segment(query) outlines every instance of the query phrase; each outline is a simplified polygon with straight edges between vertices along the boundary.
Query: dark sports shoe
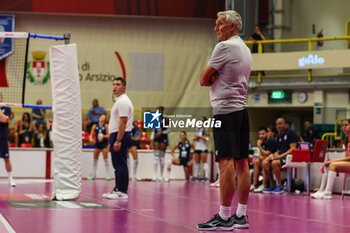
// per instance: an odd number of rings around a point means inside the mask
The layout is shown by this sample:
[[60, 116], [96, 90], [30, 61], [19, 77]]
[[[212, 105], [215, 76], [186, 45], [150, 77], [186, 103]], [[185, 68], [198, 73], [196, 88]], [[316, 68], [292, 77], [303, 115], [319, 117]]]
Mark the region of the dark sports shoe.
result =
[[197, 227], [200, 230], [204, 230], [208, 231], [215, 230], [232, 230], [234, 229], [232, 220], [230, 219], [232, 218], [228, 218], [226, 221], [222, 219], [219, 215], [220, 214], [215, 214], [214, 217], [207, 222], [205, 223], [198, 224]]
[[234, 228], [236, 229], [240, 229], [249, 228], [248, 216], [246, 215], [244, 215], [240, 217], [237, 216], [236, 213], [235, 214], [231, 216], [231, 218], [233, 222]]

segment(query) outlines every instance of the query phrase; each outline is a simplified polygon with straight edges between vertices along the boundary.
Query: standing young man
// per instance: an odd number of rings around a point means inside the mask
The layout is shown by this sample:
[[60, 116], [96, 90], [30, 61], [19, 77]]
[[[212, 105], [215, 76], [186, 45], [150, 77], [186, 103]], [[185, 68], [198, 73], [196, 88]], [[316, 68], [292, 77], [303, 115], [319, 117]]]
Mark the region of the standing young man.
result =
[[115, 170], [115, 186], [111, 192], [103, 194], [103, 197], [111, 199], [128, 199], [127, 191], [128, 189], [129, 178], [127, 162], [127, 156], [128, 148], [131, 143], [131, 134], [133, 118], [133, 111], [134, 111], [132, 103], [128, 96], [125, 94], [126, 90], [126, 80], [120, 77], [116, 77], [113, 82], [113, 93], [115, 97], [115, 102], [111, 110], [110, 116], [109, 127], [110, 137], [109, 144], [112, 160], [113, 166]]
[[[215, 46], [208, 64], [200, 75], [200, 86], [211, 86], [210, 95], [210, 99], [213, 110], [214, 119], [221, 121], [221, 127], [213, 129], [215, 148], [216, 160], [218, 160], [220, 172], [220, 212], [207, 222], [196, 225], [199, 230], [231, 230], [234, 228], [249, 228], [248, 219], [246, 213], [250, 184], [250, 177], [248, 163], [249, 137], [249, 118], [247, 108], [247, 100], [248, 82], [250, 74], [252, 62], [252, 57], [249, 49], [244, 42], [239, 36], [239, 31], [242, 26], [242, 20], [240, 15], [235, 11], [231, 11], [219, 12], [214, 29], [220, 42]], [[235, 171], [237, 175], [238, 189], [238, 207], [235, 214], [231, 217], [231, 206], [233, 197], [235, 190]]]
[[[3, 158], [5, 162], [5, 166], [7, 173], [8, 171], [9, 184], [11, 187], [15, 187], [16, 185], [13, 179], [12, 174], [12, 167], [9, 156], [9, 146], [8, 137], [9, 133], [8, 124], [10, 120], [11, 113], [11, 109], [9, 107], [3, 106], [1, 107], [0, 116], [0, 158]], [[0, 95], [0, 102], [3, 102], [3, 97], [1, 92]]]

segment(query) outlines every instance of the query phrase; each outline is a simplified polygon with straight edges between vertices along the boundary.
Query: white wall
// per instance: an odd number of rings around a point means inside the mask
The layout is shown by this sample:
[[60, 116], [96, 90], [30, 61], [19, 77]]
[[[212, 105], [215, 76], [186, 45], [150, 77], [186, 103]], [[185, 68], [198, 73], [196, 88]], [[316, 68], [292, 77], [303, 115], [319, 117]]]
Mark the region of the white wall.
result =
[[[343, 36], [345, 35], [345, 23], [350, 17], [349, 13], [350, 1], [346, 0], [328, 1], [330, 0], [309, 0], [305, 1], [301, 0], [292, 1], [292, 19], [291, 30], [283, 30], [282, 38], [286, 39], [289, 38], [305, 38], [316, 37], [316, 35], [322, 28], [324, 37]], [[322, 48], [323, 49], [338, 48], [345, 48], [345, 44], [343, 40], [338, 42], [326, 42]], [[316, 24], [316, 34], [312, 34], [312, 24]], [[302, 48], [306, 45], [298, 44], [292, 44], [296, 48]], [[287, 46], [283, 46], [284, 50], [292, 47]]]
[[[282, 107], [313, 107], [314, 105], [314, 90], [302, 90], [302, 91], [307, 93], [308, 97], [306, 102], [302, 103], [297, 102], [297, 96], [298, 90], [293, 90], [292, 97], [292, 103], [290, 104], [269, 104], [268, 101], [268, 90], [249, 90], [248, 93], [248, 99], [247, 99], [249, 108], [250, 107], [267, 107], [272, 108], [277, 107], [275, 108]], [[274, 90], [279, 90], [288, 89], [287, 85], [286, 87], [277, 88]], [[254, 96], [259, 94], [260, 100], [259, 100]]]
[[[133, 103], [136, 110], [145, 107], [156, 107], [162, 105], [166, 107], [209, 107], [209, 89], [199, 86], [199, 77], [200, 73], [207, 63], [209, 57], [217, 41], [214, 29], [214, 19], [187, 19], [115, 16], [115, 17], [100, 16], [28, 14], [16, 14], [15, 30], [52, 35], [62, 35], [66, 32], [71, 33], [71, 43], [77, 43], [79, 73], [82, 78], [81, 82], [82, 108], [91, 108], [92, 99], [98, 98], [101, 106], [109, 109], [112, 105], [111, 81], [92, 80], [87, 79], [88, 74], [93, 75], [108, 74], [116, 76], [122, 76], [122, 69], [114, 52], [118, 52], [124, 61], [128, 83], [132, 81], [132, 74], [137, 68], [132, 69], [130, 53], [145, 54], [160, 54], [164, 56], [164, 65], [161, 69], [164, 73], [161, 81], [163, 85], [162, 90], [154, 91], [132, 89], [128, 87], [127, 92]], [[45, 105], [51, 105], [51, 98], [50, 83], [42, 85], [36, 85], [27, 81], [26, 90], [26, 104], [34, 104], [37, 99], [43, 99]], [[49, 40], [31, 39], [30, 41], [28, 61], [32, 61], [32, 51], [48, 51], [49, 46], [62, 44], [62, 41], [57, 42]], [[83, 69], [83, 65], [89, 63], [89, 69]], [[139, 75], [133, 79], [142, 80], [143, 76]], [[143, 73], [155, 71], [145, 69]], [[44, 61], [48, 61], [48, 53]]]
[[[45, 178], [46, 172], [46, 150], [44, 149], [29, 148], [25, 149], [19, 148], [10, 148], [10, 159], [12, 164], [14, 177], [29, 178]], [[153, 165], [154, 159], [153, 150], [139, 150], [138, 155], [139, 161], [137, 175], [138, 177], [151, 179], [153, 176]], [[93, 173], [93, 149], [84, 149], [80, 159], [82, 166], [82, 177], [86, 178]], [[171, 179], [185, 179], [183, 168], [182, 166], [178, 166], [172, 165]], [[97, 171], [97, 178], [105, 178], [106, 173], [102, 155], [100, 153]], [[110, 172], [110, 176], [114, 178], [114, 170], [111, 161], [110, 153], [109, 152], [108, 159]], [[7, 177], [7, 173], [3, 166], [0, 170], [0, 177]], [[52, 150], [51, 159], [51, 177], [53, 177], [53, 158], [54, 154]], [[133, 160], [130, 154], [131, 162], [131, 170], [128, 174], [132, 177]], [[167, 151], [165, 158], [165, 165], [171, 156]], [[210, 168], [210, 155], [208, 155], [208, 162]], [[164, 169], [164, 175], [166, 175], [166, 166]], [[179, 156], [176, 152], [175, 156]], [[160, 169], [158, 166], [158, 172]]]

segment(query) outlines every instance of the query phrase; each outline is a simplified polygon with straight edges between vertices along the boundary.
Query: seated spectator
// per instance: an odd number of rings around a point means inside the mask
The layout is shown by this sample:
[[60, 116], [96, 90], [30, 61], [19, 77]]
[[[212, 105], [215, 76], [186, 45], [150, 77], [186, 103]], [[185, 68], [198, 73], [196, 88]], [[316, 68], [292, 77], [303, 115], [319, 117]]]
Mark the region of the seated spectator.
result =
[[278, 132], [277, 141], [277, 151], [269, 156], [269, 158], [271, 161], [271, 166], [277, 182], [276, 186], [272, 193], [278, 194], [283, 192], [282, 188], [281, 177], [281, 170], [282, 166], [286, 164], [286, 156], [292, 153], [292, 150], [297, 148], [297, 145], [299, 141], [299, 138], [295, 132], [291, 129], [286, 127], [286, 121], [283, 117], [279, 117], [276, 121], [276, 127]]
[[48, 148], [52, 146], [51, 145], [49, 133], [48, 129], [46, 124], [38, 124], [37, 127], [37, 131], [34, 136], [34, 147], [40, 148], [44, 148], [44, 147]]
[[338, 138], [335, 139], [333, 144], [333, 148], [337, 148], [340, 149], [338, 148], [342, 149], [343, 148], [343, 144], [342, 139], [338, 137]]
[[28, 112], [24, 112], [22, 117], [19, 128], [19, 145], [21, 145], [23, 143], [31, 143], [32, 136], [35, 129], [34, 121], [33, 123], [31, 120], [31, 118], [29, 113]]
[[285, 123], [286, 127], [286, 128], [290, 128], [291, 130], [292, 126], [292, 123], [290, 121], [286, 121], [286, 125]]
[[[336, 159], [331, 161], [326, 161], [324, 164], [324, 171], [322, 176], [321, 185], [319, 191], [311, 195], [312, 198], [321, 199], [331, 199], [332, 197], [332, 190], [336, 179], [337, 173], [342, 172], [350, 172], [350, 141], [347, 140], [347, 144], [345, 152], [345, 157], [340, 159]], [[343, 121], [345, 126], [341, 128], [347, 136], [347, 139], [349, 139], [350, 137], [350, 119]]]
[[18, 135], [15, 130], [16, 130], [14, 126], [9, 125], [8, 130], [9, 128], [9, 133], [8, 140], [11, 144], [12, 143], [16, 144], [17, 147], [18, 143]]
[[[343, 120], [341, 124], [342, 129], [342, 133], [346, 135], [346, 128], [348, 125], [349, 124], [347, 120]], [[342, 148], [346, 149], [348, 144], [347, 145], [348, 137], [347, 135], [345, 139], [346, 140], [342, 140], [343, 146], [342, 144]]]
[[312, 124], [310, 121], [305, 121], [305, 130], [300, 138], [301, 142], [307, 142], [311, 144], [309, 145], [313, 145], [318, 137], [318, 133], [313, 129]]
[[276, 150], [276, 140], [273, 138], [269, 138], [267, 132], [267, 128], [265, 127], [261, 127], [258, 132], [259, 138], [257, 141], [257, 145], [259, 149], [259, 157], [258, 159], [254, 161], [254, 170], [253, 187], [251, 187], [251, 190], [254, 186], [253, 192], [258, 193], [258, 192], [262, 192], [264, 189], [268, 188], [268, 180], [270, 184], [270, 187], [272, 187], [273, 183], [272, 177], [270, 171], [270, 169], [266, 170], [264, 168], [262, 172], [263, 176], [263, 185], [259, 186], [258, 185], [258, 180], [260, 173], [262, 169], [262, 165], [264, 162], [268, 164], [269, 162], [269, 155], [274, 153]]
[[267, 134], [268, 138], [274, 138], [276, 139], [278, 133], [275, 127], [273, 126], [268, 126], [267, 129]]
[[[45, 124], [46, 120], [45, 122], [45, 109], [32, 109], [32, 118], [35, 125], [41, 124]], [[36, 104], [38, 105], [42, 105], [42, 101], [41, 100], [37, 100]]]
[[15, 120], [14, 119], [14, 114], [15, 113], [11, 112], [9, 126], [8, 125], [9, 131], [9, 142], [12, 143], [14, 143], [17, 147], [19, 142], [19, 137], [17, 129]]
[[86, 118], [83, 122], [83, 130], [88, 132], [92, 131], [91, 130], [92, 125], [97, 124], [99, 123], [99, 119], [101, 115], [106, 114], [106, 112], [104, 108], [99, 106], [98, 100], [96, 99], [95, 98], [92, 102], [92, 107], [88, 112]]

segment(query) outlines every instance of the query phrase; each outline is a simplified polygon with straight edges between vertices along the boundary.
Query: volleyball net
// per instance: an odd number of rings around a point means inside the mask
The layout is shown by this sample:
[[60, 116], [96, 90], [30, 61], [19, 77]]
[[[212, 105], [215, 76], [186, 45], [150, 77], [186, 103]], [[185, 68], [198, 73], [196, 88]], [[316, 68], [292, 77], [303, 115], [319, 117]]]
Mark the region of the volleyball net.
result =
[[26, 104], [26, 84], [27, 80], [33, 81], [38, 77], [43, 77], [43, 82], [47, 82], [50, 77], [49, 67], [50, 63], [44, 61], [45, 53], [40, 51], [33, 52], [33, 55], [36, 59], [32, 61], [28, 61], [30, 41], [34, 39], [42, 39], [60, 41], [64, 41], [65, 44], [69, 44], [70, 36], [69, 32], [61, 36], [39, 34], [24, 32], [0, 32], [0, 93], [2, 94], [3, 100], [0, 104], [0, 106], [32, 108], [51, 109], [51, 105], [46, 105]]
[[[78, 198], [81, 191], [81, 164], [79, 160], [82, 146], [81, 137], [82, 126], [81, 125], [81, 108], [80, 89], [78, 68], [77, 49], [75, 44], [69, 44], [70, 35], [68, 33], [63, 36], [56, 36], [37, 34], [22, 32], [0, 32], [0, 54], [4, 54], [0, 57], [2, 67], [0, 69], [0, 89], [3, 101], [0, 106], [52, 109], [48, 106], [29, 104], [25, 104], [26, 84], [28, 78], [31, 82], [34, 76], [38, 76], [50, 79], [51, 88], [40, 88], [34, 84], [33, 89], [27, 94], [40, 96], [44, 90], [51, 89], [52, 99], [53, 118], [52, 131], [52, 139], [54, 146], [54, 181], [52, 198], [56, 200], [70, 200]], [[37, 38], [51, 40], [64, 41], [65, 45], [54, 45], [45, 43], [41, 43], [40, 47], [50, 47], [49, 52], [50, 62], [44, 60], [46, 53], [41, 51], [32, 52], [35, 57], [32, 62], [28, 62], [28, 53], [30, 41]]]

